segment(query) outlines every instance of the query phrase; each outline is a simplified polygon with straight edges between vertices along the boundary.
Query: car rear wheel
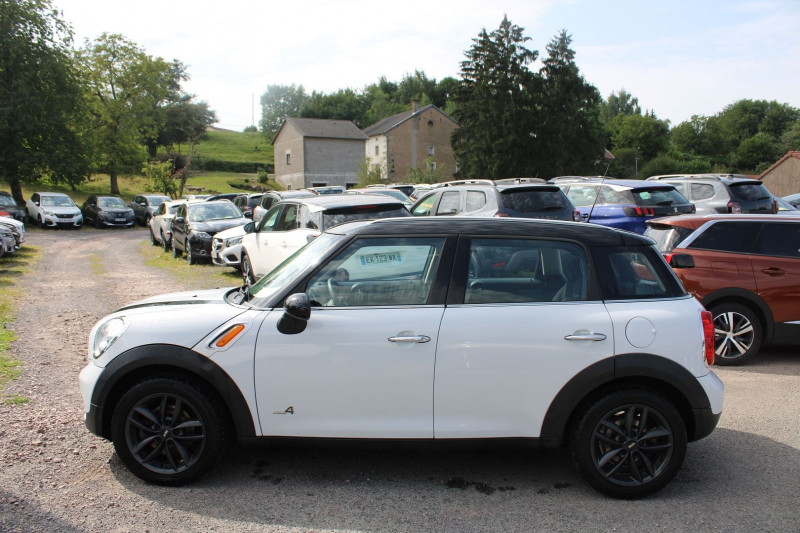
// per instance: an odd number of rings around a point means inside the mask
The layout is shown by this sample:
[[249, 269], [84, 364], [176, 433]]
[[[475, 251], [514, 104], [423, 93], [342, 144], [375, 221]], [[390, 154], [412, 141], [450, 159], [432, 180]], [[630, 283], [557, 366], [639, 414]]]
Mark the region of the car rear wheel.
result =
[[129, 389], [121, 398], [115, 407], [112, 422], [112, 440], [117, 454], [123, 462], [135, 475], [148, 482], [166, 485], [180, 485], [196, 480], [212, 468], [221, 454], [226, 444], [226, 432], [225, 419], [213, 398], [201, 388], [190, 382], [170, 377], [159, 377], [140, 382]]
[[724, 366], [730, 366], [743, 364], [754, 357], [760, 349], [763, 338], [763, 329], [760, 321], [756, 314], [749, 308], [743, 305], [735, 303], [723, 303], [710, 308], [714, 318], [715, 342], [715, 363]]
[[571, 441], [571, 454], [576, 467], [589, 484], [602, 493], [616, 498], [631, 499], [643, 497], [659, 491], [673, 478], [683, 463], [687, 447], [687, 436], [684, 422], [672, 403], [654, 392], [636, 389], [614, 391], [597, 401], [582, 414], [575, 425]]
[[255, 283], [255, 278], [254, 276], [251, 262], [249, 258], [246, 254], [243, 253], [241, 263], [241, 270], [243, 281], [243, 285], [248, 287], [251, 286]]

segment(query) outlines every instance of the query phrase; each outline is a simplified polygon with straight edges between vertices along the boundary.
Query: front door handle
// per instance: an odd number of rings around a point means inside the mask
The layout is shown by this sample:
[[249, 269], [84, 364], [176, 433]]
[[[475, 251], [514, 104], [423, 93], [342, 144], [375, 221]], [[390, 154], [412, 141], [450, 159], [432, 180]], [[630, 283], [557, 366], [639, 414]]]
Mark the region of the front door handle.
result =
[[784, 275], [786, 272], [782, 269], [775, 267], [772, 267], [768, 268], [762, 269], [762, 272], [767, 275], [775, 277]]
[[391, 342], [400, 343], [428, 343], [431, 339], [430, 337], [423, 335], [410, 335], [408, 336], [396, 336], [390, 337], [387, 339]]
[[591, 333], [587, 334], [578, 334], [568, 335], [564, 337], [565, 340], [572, 341], [601, 341], [606, 340], [606, 335], [597, 333]]

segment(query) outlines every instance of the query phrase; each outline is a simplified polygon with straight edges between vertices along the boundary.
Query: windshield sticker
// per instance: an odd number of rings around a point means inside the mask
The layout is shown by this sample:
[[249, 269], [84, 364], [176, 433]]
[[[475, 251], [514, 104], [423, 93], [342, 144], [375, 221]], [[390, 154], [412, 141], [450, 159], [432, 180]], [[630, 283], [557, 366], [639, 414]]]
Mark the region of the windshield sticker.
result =
[[394, 251], [392, 252], [378, 253], [360, 256], [361, 265], [366, 265], [390, 263], [402, 262], [402, 254], [398, 251]]

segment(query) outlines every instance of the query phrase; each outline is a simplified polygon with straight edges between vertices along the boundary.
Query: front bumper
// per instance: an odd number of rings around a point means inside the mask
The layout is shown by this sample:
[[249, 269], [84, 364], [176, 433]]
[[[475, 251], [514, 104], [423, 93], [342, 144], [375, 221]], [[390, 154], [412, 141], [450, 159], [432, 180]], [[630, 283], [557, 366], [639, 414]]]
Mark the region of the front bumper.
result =
[[190, 235], [188, 241], [191, 247], [192, 257], [211, 258], [212, 238], [202, 237], [195, 235]]
[[222, 266], [227, 266], [237, 268], [240, 266], [241, 260], [241, 243], [225, 248], [221, 240], [214, 239], [211, 254], [212, 261], [215, 265]]
[[83, 215], [66, 215], [44, 214], [42, 216], [46, 227], [69, 227], [80, 228], [83, 224]]

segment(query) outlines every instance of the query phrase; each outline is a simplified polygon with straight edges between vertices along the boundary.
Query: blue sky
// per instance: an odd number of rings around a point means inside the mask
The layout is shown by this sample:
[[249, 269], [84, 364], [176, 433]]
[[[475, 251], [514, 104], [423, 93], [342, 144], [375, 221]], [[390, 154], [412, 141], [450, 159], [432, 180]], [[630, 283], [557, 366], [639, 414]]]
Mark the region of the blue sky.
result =
[[800, 108], [800, 2], [796, 0], [661, 0], [517, 0], [494, 2], [483, 0], [408, 0], [396, 4], [360, 0], [308, 0], [298, 3], [269, 0], [136, 0], [51, 0], [75, 30], [76, 46], [105, 32], [120, 33], [152, 55], [184, 62], [192, 78], [185, 88], [216, 110], [220, 127], [239, 130], [260, 119], [259, 97], [270, 84], [302, 84], [309, 93], [313, 90], [329, 93], [345, 87], [359, 90], [382, 77], [399, 82], [406, 73], [423, 70], [429, 78], [457, 77], [464, 52], [483, 28], [493, 31], [507, 14], [511, 22], [525, 29], [528, 48], [539, 51], [540, 59], [529, 68], [540, 69], [547, 43], [564, 28], [572, 36], [577, 64], [587, 81], [596, 86], [604, 97], [623, 88], [638, 98], [641, 105], [676, 125], [694, 115], [711, 115], [742, 98], [774, 100]]

